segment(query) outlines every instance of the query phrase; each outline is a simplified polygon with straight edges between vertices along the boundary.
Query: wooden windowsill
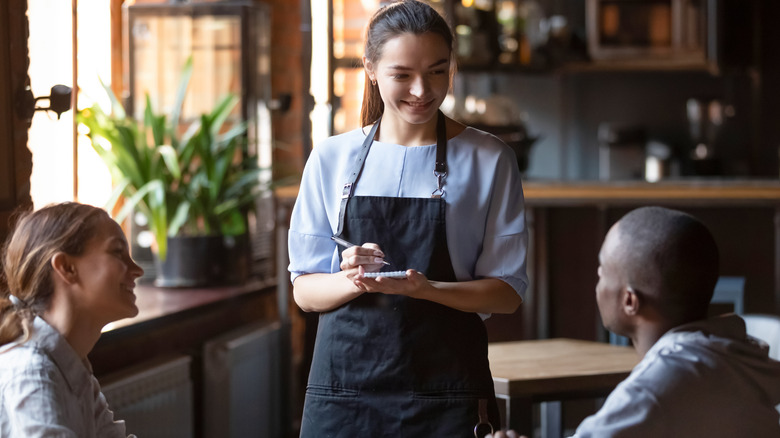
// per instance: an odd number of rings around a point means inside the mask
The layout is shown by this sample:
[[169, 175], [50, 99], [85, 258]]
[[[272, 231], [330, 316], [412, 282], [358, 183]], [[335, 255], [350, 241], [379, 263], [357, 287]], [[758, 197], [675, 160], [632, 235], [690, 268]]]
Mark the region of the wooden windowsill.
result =
[[275, 278], [266, 280], [251, 280], [245, 284], [220, 287], [200, 288], [189, 289], [185, 288], [162, 288], [151, 285], [138, 285], [135, 289], [136, 301], [139, 311], [137, 316], [120, 320], [107, 325], [102, 329], [103, 333], [149, 321], [232, 298], [271, 287], [276, 284]]

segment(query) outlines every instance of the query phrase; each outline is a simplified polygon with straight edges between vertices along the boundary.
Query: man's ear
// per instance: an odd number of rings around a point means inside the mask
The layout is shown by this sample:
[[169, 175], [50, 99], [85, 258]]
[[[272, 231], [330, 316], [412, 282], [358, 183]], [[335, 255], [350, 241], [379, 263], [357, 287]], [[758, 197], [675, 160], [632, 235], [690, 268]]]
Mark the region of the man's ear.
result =
[[622, 305], [624, 312], [628, 315], [634, 316], [638, 314], [641, 306], [641, 301], [640, 297], [631, 286], [626, 286], [623, 291]]
[[51, 259], [50, 263], [54, 272], [54, 275], [70, 285], [77, 280], [77, 274], [75, 266], [70, 256], [62, 252], [57, 252]]

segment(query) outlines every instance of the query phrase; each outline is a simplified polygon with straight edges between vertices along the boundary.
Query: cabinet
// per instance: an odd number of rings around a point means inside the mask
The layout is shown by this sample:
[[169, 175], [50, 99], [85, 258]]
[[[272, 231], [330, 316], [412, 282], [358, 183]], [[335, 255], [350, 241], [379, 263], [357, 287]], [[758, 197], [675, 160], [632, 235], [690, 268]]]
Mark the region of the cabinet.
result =
[[[107, 326], [89, 356], [96, 377], [104, 387], [109, 403], [121, 412], [116, 417], [128, 419], [128, 432], [151, 437], [191, 437], [195, 438], [244, 436], [247, 425], [254, 427], [255, 436], [284, 437], [290, 425], [288, 405], [289, 375], [286, 326], [280, 319], [275, 285], [271, 282], [255, 282], [237, 286], [203, 289], [170, 289], [140, 286], [135, 289], [139, 313], [136, 317], [115, 322]], [[222, 430], [213, 431], [215, 425]]]

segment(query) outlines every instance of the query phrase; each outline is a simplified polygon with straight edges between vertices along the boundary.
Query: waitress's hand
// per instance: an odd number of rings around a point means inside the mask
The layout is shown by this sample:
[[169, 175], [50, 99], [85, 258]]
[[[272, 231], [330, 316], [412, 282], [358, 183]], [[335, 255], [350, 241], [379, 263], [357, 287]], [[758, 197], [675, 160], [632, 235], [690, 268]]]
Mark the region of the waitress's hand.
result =
[[345, 249], [342, 253], [342, 261], [339, 268], [346, 273], [348, 279], [360, 287], [355, 281], [358, 276], [363, 274], [358, 270], [362, 268], [364, 272], [377, 272], [383, 267], [384, 254], [376, 243], [366, 243], [361, 246], [355, 246]]
[[362, 271], [353, 281], [358, 288], [366, 292], [381, 292], [386, 294], [399, 295], [414, 297], [425, 287], [429, 287], [430, 283], [425, 275], [413, 269], [407, 269], [405, 277], [401, 278], [382, 277], [370, 278], [363, 277], [362, 274], [368, 271]]

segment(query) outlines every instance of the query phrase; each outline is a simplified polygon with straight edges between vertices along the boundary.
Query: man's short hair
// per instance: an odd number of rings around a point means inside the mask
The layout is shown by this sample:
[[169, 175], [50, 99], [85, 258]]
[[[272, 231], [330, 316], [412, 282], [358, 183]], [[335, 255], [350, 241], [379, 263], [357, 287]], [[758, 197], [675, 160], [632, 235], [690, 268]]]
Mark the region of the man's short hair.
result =
[[621, 248], [630, 286], [648, 302], [655, 301], [654, 305], [663, 316], [674, 322], [683, 323], [705, 318], [719, 273], [719, 256], [717, 246], [712, 235], [705, 225], [691, 215], [676, 210], [652, 206], [633, 210], [620, 219], [618, 228], [621, 238]]

